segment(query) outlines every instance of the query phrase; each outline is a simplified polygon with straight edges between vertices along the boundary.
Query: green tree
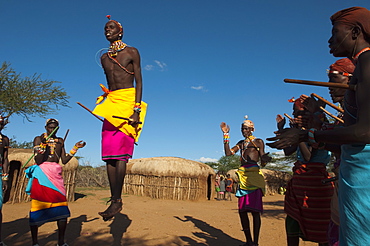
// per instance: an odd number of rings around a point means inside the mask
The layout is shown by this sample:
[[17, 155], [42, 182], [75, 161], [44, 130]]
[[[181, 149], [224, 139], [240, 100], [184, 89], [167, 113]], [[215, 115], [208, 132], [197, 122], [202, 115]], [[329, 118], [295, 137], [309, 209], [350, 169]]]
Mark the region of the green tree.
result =
[[59, 107], [68, 107], [68, 96], [64, 89], [56, 84], [61, 82], [50, 80], [42, 80], [40, 74], [35, 74], [30, 77], [21, 78], [21, 74], [12, 69], [8, 63], [4, 62], [0, 69], [0, 112], [3, 116], [8, 118], [14, 114], [19, 115], [31, 122], [30, 117], [38, 116], [41, 117], [45, 117], [50, 114], [56, 113]]
[[239, 168], [240, 164], [240, 156], [238, 155], [233, 155], [229, 156], [223, 156], [216, 162], [206, 162], [205, 164], [209, 165], [210, 166], [216, 171], [224, 172], [225, 173], [230, 170], [233, 169]]
[[33, 143], [32, 141], [26, 142], [28, 141], [18, 142], [15, 138], [15, 136], [13, 136], [13, 137], [9, 139], [10, 143], [10, 147], [12, 148], [27, 149], [32, 149], [33, 147]]
[[274, 170], [279, 171], [287, 172], [291, 172], [293, 164], [297, 161], [296, 154], [294, 151], [294, 153], [288, 156], [283, 155], [275, 153], [270, 153], [270, 155], [272, 158], [271, 162], [270, 162], [266, 165], [266, 169]]

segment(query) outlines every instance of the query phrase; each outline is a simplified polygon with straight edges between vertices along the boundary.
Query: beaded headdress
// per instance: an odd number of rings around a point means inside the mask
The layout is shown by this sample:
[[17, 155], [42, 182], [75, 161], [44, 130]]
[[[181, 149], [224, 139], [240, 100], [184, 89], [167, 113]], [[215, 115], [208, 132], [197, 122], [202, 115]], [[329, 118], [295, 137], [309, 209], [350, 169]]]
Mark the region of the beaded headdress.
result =
[[119, 26], [120, 30], [120, 32], [124, 33], [123, 32], [123, 28], [121, 24], [122, 23], [117, 22], [119, 21], [113, 20], [111, 19], [111, 15], [110, 15], [105, 16], [109, 19], [109, 21], [115, 22], [114, 23]]
[[248, 120], [248, 115], [245, 115], [244, 119], [245, 117], [245, 119], [242, 124], [242, 125], [252, 128], [252, 132], [253, 131], [255, 130], [254, 125], [254, 123], [250, 120]]

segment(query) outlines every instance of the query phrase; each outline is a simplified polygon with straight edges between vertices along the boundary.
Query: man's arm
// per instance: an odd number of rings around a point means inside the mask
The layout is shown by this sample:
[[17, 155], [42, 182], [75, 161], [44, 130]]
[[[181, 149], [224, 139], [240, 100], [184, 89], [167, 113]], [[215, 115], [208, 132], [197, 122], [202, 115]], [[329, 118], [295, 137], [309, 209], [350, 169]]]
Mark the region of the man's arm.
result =
[[3, 173], [9, 173], [9, 166], [8, 151], [10, 143], [9, 138], [5, 136], [3, 138], [4, 147], [3, 156]]
[[[140, 55], [137, 49], [132, 47], [131, 46], [130, 52], [132, 59], [134, 72], [135, 82], [136, 93], [135, 98], [135, 103], [140, 104], [141, 104], [142, 98], [142, 76], [141, 72]], [[139, 121], [140, 117], [139, 112], [135, 111], [134, 111], [133, 115], [129, 118], [131, 118], [134, 120], [130, 123], [134, 125]]]
[[35, 137], [33, 142], [34, 148], [34, 159], [36, 163], [37, 164], [39, 165], [40, 164], [47, 160], [47, 156], [45, 159], [45, 155], [47, 155], [46, 146], [43, 152], [42, 149], [41, 144], [45, 144], [46, 143], [42, 143], [42, 140], [40, 136], [36, 136], [38, 137]]
[[272, 158], [268, 155], [270, 153], [265, 153], [265, 148], [264, 141], [261, 139], [256, 139], [256, 141], [255, 141], [257, 145], [258, 149], [261, 162], [261, 166], [263, 167], [266, 166], [267, 163], [271, 161]]

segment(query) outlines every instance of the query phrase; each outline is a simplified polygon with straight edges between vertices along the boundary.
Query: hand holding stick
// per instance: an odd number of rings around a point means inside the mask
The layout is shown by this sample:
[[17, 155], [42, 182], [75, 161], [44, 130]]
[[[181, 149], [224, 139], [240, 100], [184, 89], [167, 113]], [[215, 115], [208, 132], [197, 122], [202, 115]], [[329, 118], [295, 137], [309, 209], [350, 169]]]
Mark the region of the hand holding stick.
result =
[[336, 110], [342, 113], [344, 113], [344, 110], [340, 108], [332, 103], [314, 93], [311, 94], [311, 95], [322, 101]]
[[[118, 116], [111, 116], [114, 118], [122, 119], [128, 121], [132, 121], [132, 119], [131, 118], [127, 118]], [[142, 122], [137, 122], [137, 124], [142, 124]]]

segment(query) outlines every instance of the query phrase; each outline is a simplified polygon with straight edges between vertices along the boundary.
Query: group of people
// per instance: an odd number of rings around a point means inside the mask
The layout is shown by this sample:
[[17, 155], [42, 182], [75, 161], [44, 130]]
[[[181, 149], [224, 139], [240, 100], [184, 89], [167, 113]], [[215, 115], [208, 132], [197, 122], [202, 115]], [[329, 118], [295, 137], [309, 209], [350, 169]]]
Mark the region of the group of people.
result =
[[[330, 66], [329, 77], [330, 82], [348, 84], [350, 89], [329, 88], [334, 103], [339, 102], [344, 111], [333, 124], [326, 119], [321, 102], [309, 96], [303, 95], [293, 102], [293, 116], [290, 120], [290, 128], [284, 128], [285, 118], [277, 115], [278, 130], [275, 137], [269, 138], [267, 145], [273, 148], [283, 149], [286, 156], [296, 152], [297, 158], [293, 170], [293, 176], [286, 188], [284, 209], [287, 214], [286, 222], [287, 242], [288, 246], [299, 245], [299, 238], [316, 242], [320, 245], [370, 245], [370, 182], [370, 98], [367, 93], [370, 89], [370, 17], [370, 11], [360, 7], [353, 7], [336, 12], [331, 18], [333, 26], [332, 35], [329, 41], [330, 52], [336, 57], [344, 57]], [[146, 103], [142, 102], [142, 80], [139, 50], [122, 42], [123, 30], [121, 23], [110, 19], [105, 26], [105, 37], [110, 43], [109, 49], [100, 59], [106, 76], [108, 87], [101, 85], [104, 94], [98, 98], [97, 105], [91, 113], [104, 118], [102, 133], [102, 159], [106, 162], [111, 194], [110, 205], [105, 211], [99, 213], [104, 220], [108, 220], [123, 209], [121, 195], [128, 160], [132, 157], [134, 146], [140, 135], [145, 119]], [[67, 154], [64, 148], [64, 139], [56, 136], [60, 123], [55, 119], [48, 119], [45, 125], [46, 132], [34, 138], [34, 163], [25, 171], [30, 180], [26, 191], [30, 194], [31, 200], [30, 223], [33, 246], [38, 245], [37, 234], [39, 226], [46, 222], [57, 221], [59, 235], [57, 245], [66, 246], [64, 235], [70, 213], [67, 205], [60, 161], [65, 164], [74, 156], [78, 149], [84, 147], [86, 143], [80, 140]], [[259, 165], [264, 166], [272, 159], [265, 151], [264, 141], [253, 136], [254, 124], [251, 120], [245, 119], [240, 127], [244, 138], [233, 147], [229, 145], [229, 126], [223, 121], [220, 126], [223, 133], [223, 141], [225, 156], [231, 156], [240, 151], [241, 165], [236, 172], [239, 181], [237, 191], [239, 216], [246, 241], [245, 246], [258, 246], [261, 225], [262, 197], [265, 192], [265, 181]], [[7, 119], [0, 116], [0, 170], [2, 177], [1, 196], [8, 186], [9, 172], [9, 162], [8, 157], [9, 139], [1, 133]], [[329, 151], [335, 154], [338, 177], [338, 183], [334, 185], [325, 168], [330, 158]], [[223, 198], [228, 186], [220, 177], [218, 185], [220, 189], [219, 199]], [[253, 238], [248, 213], [251, 213], [253, 221]], [[0, 209], [0, 221], [2, 217]]]
[[[330, 82], [348, 85], [345, 90], [331, 84], [330, 93], [334, 103], [339, 103], [341, 113], [335, 118], [335, 122], [328, 122], [323, 112], [323, 106], [311, 96], [301, 95], [294, 103], [293, 113], [294, 117], [289, 128], [284, 128], [284, 118], [278, 114], [278, 130], [275, 137], [269, 138], [267, 145], [273, 148], [283, 149], [285, 154], [290, 154], [297, 151], [297, 161], [294, 165], [293, 176], [286, 189], [284, 210], [287, 214], [286, 224], [287, 240], [288, 245], [299, 245], [299, 237], [324, 245], [370, 245], [370, 185], [368, 181], [370, 177], [370, 98], [368, 94], [370, 90], [370, 38], [370, 11], [365, 8], [357, 7], [352, 7], [339, 11], [330, 17], [333, 25], [332, 34], [329, 40], [330, 53], [335, 57], [345, 57], [332, 64], [328, 73]], [[325, 168], [329, 158], [328, 151], [334, 154], [336, 160], [335, 164], [336, 182], [329, 178]]]
[[229, 173], [225, 175], [225, 174], [218, 172], [217, 172], [215, 180], [215, 184], [216, 196], [217, 194], [216, 200], [227, 200], [232, 201], [232, 198], [231, 193], [233, 190], [233, 186], [234, 182]]
[[[367, 93], [370, 89], [370, 28], [370, 11], [361, 7], [352, 7], [339, 11], [330, 17], [333, 26], [332, 35], [328, 41], [331, 54], [335, 57], [343, 57], [330, 66], [328, 74], [330, 85], [329, 90], [333, 103], [340, 103], [338, 107], [320, 97], [302, 95], [297, 99], [288, 100], [293, 103], [293, 117], [289, 117], [289, 127], [285, 128], [286, 119], [280, 115], [276, 116], [277, 126], [276, 136], [267, 139], [270, 147], [284, 150], [285, 155], [297, 154], [293, 169], [293, 174], [284, 191], [285, 195], [284, 210], [287, 214], [286, 223], [287, 246], [298, 246], [300, 239], [315, 242], [319, 245], [344, 246], [370, 245], [370, 178], [370, 98]], [[233, 155], [239, 151], [241, 156], [241, 165], [236, 173], [238, 177], [238, 187], [236, 193], [238, 198], [239, 214], [246, 241], [245, 246], [258, 246], [259, 234], [261, 225], [262, 201], [265, 185], [258, 161], [263, 166], [272, 159], [265, 153], [263, 140], [253, 137], [254, 123], [246, 119], [240, 127], [244, 138], [231, 148], [229, 144], [229, 126], [222, 122], [221, 127], [224, 137], [224, 151], [226, 156]], [[338, 175], [332, 179], [325, 168], [330, 160], [330, 152], [335, 156], [334, 172]], [[326, 103], [339, 110], [338, 116], [334, 116], [325, 110]], [[253, 215], [253, 239], [248, 216], [248, 211]], [[326, 114], [331, 115], [335, 120], [328, 120]], [[346, 86], [336, 86], [341, 84]]]

